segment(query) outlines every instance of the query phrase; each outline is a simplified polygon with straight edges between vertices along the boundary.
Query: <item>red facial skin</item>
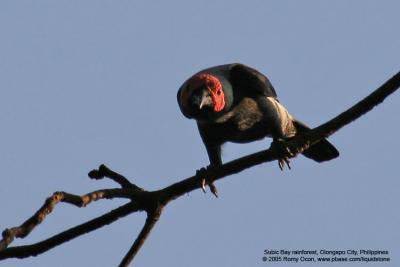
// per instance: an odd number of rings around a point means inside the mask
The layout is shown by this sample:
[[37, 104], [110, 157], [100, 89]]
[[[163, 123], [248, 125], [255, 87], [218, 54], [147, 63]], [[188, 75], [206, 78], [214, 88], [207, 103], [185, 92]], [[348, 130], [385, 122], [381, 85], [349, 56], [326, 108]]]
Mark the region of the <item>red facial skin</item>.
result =
[[183, 100], [182, 102], [183, 104], [187, 103], [187, 100], [195, 89], [205, 85], [211, 96], [213, 103], [213, 109], [216, 113], [224, 109], [225, 105], [224, 93], [222, 89], [222, 85], [220, 81], [214, 76], [210, 74], [199, 74], [192, 77], [188, 83], [190, 86], [189, 90], [185, 90], [181, 96]]
[[214, 106], [214, 111], [217, 112], [221, 111], [225, 106], [225, 101], [221, 83], [220, 82], [216, 77], [209, 74], [199, 74], [199, 79], [205, 83], [209, 92], [210, 92]]

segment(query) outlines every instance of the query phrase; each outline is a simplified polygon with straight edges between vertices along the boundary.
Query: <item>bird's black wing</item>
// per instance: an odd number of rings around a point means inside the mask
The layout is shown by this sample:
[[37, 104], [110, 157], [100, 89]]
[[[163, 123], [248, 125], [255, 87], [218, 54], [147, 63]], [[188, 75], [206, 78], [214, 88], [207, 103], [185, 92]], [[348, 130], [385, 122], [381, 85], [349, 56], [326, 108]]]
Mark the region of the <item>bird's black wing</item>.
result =
[[260, 94], [268, 97], [272, 97], [276, 98], [277, 96], [275, 90], [270, 82], [267, 77], [258, 71], [245, 65], [241, 64], [234, 64], [230, 69], [230, 76], [229, 78], [231, 83], [234, 88], [238, 88], [240, 91], [258, 95]]

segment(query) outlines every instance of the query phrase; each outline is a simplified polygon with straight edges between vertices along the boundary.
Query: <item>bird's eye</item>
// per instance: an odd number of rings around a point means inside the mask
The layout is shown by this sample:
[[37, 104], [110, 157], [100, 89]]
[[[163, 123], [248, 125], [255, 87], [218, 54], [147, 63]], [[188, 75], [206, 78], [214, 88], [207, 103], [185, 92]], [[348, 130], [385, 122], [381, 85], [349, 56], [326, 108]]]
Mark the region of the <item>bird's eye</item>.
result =
[[220, 96], [222, 92], [220, 91], [222, 90], [218, 90], [217, 93], [218, 96]]

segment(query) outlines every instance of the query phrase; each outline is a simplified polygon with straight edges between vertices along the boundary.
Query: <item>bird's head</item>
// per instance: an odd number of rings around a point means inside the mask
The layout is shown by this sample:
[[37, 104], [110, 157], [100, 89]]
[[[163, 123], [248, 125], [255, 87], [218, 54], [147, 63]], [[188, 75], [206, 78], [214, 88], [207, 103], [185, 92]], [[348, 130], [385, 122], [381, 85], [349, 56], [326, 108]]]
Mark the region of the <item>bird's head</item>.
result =
[[193, 76], [183, 84], [178, 93], [178, 102], [183, 114], [187, 117], [196, 119], [202, 117], [211, 115], [222, 111], [225, 106], [225, 97], [222, 82], [215, 76], [210, 74], [202, 73]]

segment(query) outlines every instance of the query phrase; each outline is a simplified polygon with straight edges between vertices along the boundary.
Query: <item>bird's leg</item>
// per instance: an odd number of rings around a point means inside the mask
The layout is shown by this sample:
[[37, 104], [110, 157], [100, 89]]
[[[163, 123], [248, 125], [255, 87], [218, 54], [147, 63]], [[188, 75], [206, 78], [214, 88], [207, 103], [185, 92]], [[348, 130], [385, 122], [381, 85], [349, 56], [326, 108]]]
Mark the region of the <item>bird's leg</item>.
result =
[[210, 191], [215, 195], [213, 196], [218, 197], [218, 192], [217, 188], [214, 183], [214, 179], [215, 175], [216, 167], [209, 165], [208, 167], [204, 168], [204, 167], [196, 171], [196, 177], [200, 179], [201, 181], [202, 189], [205, 194], [206, 192], [206, 186], [208, 185], [210, 189]]
[[290, 165], [290, 161], [289, 158], [294, 156], [294, 155], [286, 144], [285, 140], [280, 138], [275, 138], [277, 139], [274, 139], [271, 145], [271, 148], [275, 149], [278, 153], [279, 157], [278, 160], [278, 164], [279, 168], [283, 171], [285, 165], [289, 168], [287, 169], [291, 169]]

